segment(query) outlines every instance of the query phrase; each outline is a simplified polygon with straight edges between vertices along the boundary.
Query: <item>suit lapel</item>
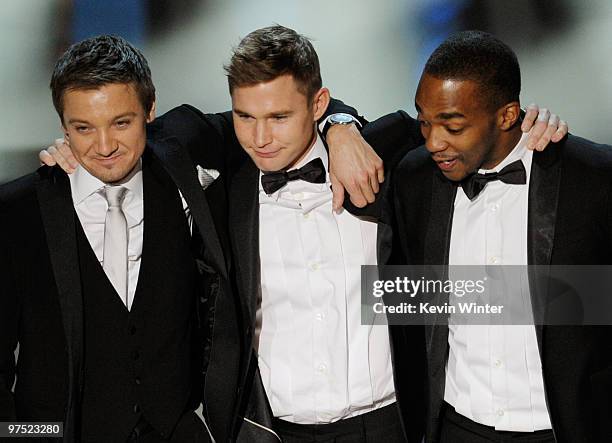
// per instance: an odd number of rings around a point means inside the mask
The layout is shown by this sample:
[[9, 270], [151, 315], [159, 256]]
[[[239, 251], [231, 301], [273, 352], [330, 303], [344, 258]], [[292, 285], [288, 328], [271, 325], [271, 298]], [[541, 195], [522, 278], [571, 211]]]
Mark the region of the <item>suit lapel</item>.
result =
[[457, 187], [451, 182], [445, 178], [436, 170], [432, 179], [431, 207], [430, 216], [424, 240], [426, 247], [424, 257], [424, 263], [431, 265], [447, 265], [449, 261], [450, 238], [452, 223], [452, 218]]
[[166, 170], [180, 190], [188, 205], [195, 222], [199, 229], [204, 246], [205, 261], [212, 266], [222, 276], [227, 279], [228, 275], [226, 258], [223, 252], [210, 210], [206, 196], [199, 183], [194, 165], [187, 151], [183, 149], [175, 138], [171, 137], [157, 142], [148, 141], [148, 145], [160, 160]]
[[259, 189], [258, 185], [259, 171], [255, 165], [249, 160], [244, 163], [234, 176], [230, 190], [230, 208], [229, 223], [232, 228], [230, 235], [232, 239], [235, 260], [238, 270], [241, 301], [245, 310], [246, 319], [249, 325], [254, 325], [260, 286], [259, 233], [259, 201], [258, 197]]
[[[424, 240], [424, 264], [429, 265], [448, 265], [449, 258], [450, 239], [454, 204], [457, 188], [453, 183], [446, 179], [437, 170], [433, 173], [432, 182], [431, 207], [429, 219]], [[442, 318], [442, 314], [438, 314], [434, 325], [426, 326], [427, 352], [432, 379], [438, 380], [437, 386], [443, 388], [448, 342], [448, 328], [446, 318]], [[439, 276], [439, 278], [446, 278], [446, 276]]]
[[[72, 435], [76, 438], [75, 432], [82, 382], [83, 328], [83, 307], [79, 261], [76, 234], [76, 216], [71, 196], [71, 191], [68, 177], [62, 172], [54, 168], [49, 170], [41, 169], [41, 179], [37, 183], [36, 190], [52, 268], [56, 284], [69, 357], [68, 364], [68, 378], [70, 385], [67, 401], [65, 431], [65, 437]], [[48, 177], [42, 176], [48, 170]]]
[[[544, 152], [534, 152], [529, 185], [528, 222], [527, 230], [528, 234], [528, 265], [550, 265], [554, 238], [557, 213], [561, 172], [560, 152], [561, 146], [557, 144], [549, 146]], [[537, 278], [530, 272], [530, 283], [532, 290], [532, 305], [537, 318], [543, 313], [546, 303], [546, 278]], [[536, 332], [540, 353], [542, 352], [543, 324], [535, 324]]]

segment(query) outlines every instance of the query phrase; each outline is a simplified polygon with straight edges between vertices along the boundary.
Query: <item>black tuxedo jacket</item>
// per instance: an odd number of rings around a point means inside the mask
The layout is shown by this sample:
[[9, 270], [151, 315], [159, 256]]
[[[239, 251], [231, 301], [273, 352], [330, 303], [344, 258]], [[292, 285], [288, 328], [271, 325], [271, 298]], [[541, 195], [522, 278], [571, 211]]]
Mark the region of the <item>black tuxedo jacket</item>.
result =
[[[222, 318], [216, 310], [214, 323], [219, 332], [213, 336], [212, 352], [205, 384], [211, 388], [207, 395], [210, 423], [217, 441], [264, 442], [278, 442], [279, 438], [272, 429], [272, 413], [259, 375], [257, 357], [253, 347], [258, 299], [260, 292], [259, 236], [258, 169], [240, 146], [233, 130], [231, 113], [217, 114], [204, 114], [189, 105], [183, 105], [170, 111], [154, 121], [151, 129], [155, 131], [156, 137], [173, 136], [191, 153], [192, 158], [197, 162], [200, 156], [206, 155], [214, 157], [221, 173], [225, 178], [227, 197], [227, 221], [225, 225], [231, 247], [233, 262], [230, 271], [237, 289], [238, 299], [233, 299], [235, 318], [231, 318], [230, 309]], [[339, 101], [333, 100], [325, 115], [335, 112], [344, 112], [356, 115], [355, 110]], [[213, 364], [219, 369], [214, 372], [210, 369]], [[211, 403], [217, 404], [211, 413]]]
[[[78, 417], [83, 377], [83, 304], [75, 224], [76, 219], [68, 177], [58, 168], [41, 167], [37, 172], [0, 187], [0, 272], [3, 282], [0, 294], [0, 421], [27, 419], [32, 410], [48, 414], [48, 420], [64, 421], [64, 442], [78, 441]], [[207, 319], [216, 299], [223, 299], [229, 289], [227, 259], [217, 234], [217, 227], [224, 222], [224, 212], [215, 213], [210, 210], [217, 207], [214, 188], [204, 193], [197, 180], [192, 161], [174, 140], [148, 142], [145, 155], [151, 155], [152, 169], [165, 167], [189, 205], [196, 226], [202, 237], [202, 247], [197, 260], [201, 273], [203, 289], [199, 302], [194, 299], [194, 309], [199, 309], [201, 318]], [[18, 342], [20, 347], [16, 391], [11, 392], [16, 373], [14, 350]], [[155, 198], [145, 203], [145, 218], [155, 216]], [[162, 231], [144, 235], [172, 235]], [[157, 264], [159, 273], [167, 272], [161, 264]]]
[[[530, 179], [528, 221], [528, 265], [591, 265], [612, 263], [612, 148], [569, 135], [559, 143], [551, 145], [542, 153], [534, 153]], [[557, 442], [603, 442], [612, 439], [609, 423], [612, 418], [612, 342], [609, 337], [611, 328], [603, 326], [535, 326], [542, 366], [548, 410]], [[442, 175], [423, 146], [405, 156], [393, 173], [391, 188], [386, 196], [388, 204], [382, 206], [381, 224], [394, 230], [395, 238], [380, 245], [391, 264], [448, 264], [449, 245], [456, 186]], [[425, 334], [428, 402], [428, 415], [426, 441], [435, 442], [439, 437], [440, 413], [443, 402], [446, 363], [448, 352], [448, 326], [426, 326], [422, 332], [416, 327], [403, 327], [403, 334]]]

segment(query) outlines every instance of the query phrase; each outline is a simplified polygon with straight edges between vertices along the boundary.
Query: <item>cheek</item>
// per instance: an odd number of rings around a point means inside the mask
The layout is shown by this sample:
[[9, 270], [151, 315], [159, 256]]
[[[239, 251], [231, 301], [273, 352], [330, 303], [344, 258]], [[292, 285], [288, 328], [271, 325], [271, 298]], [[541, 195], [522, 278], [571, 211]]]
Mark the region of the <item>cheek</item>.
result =
[[69, 145], [71, 150], [73, 154], [77, 159], [86, 158], [89, 154], [93, 154], [94, 152], [93, 142], [91, 141], [91, 137], [85, 136], [78, 134], [71, 134], [69, 141]]
[[470, 143], [465, 145], [464, 149], [464, 153], [465, 163], [469, 165], [472, 170], [478, 169], [483, 162], [486, 152], [486, 148], [487, 144], [485, 140], [476, 138], [475, 138], [470, 141]]
[[249, 146], [250, 135], [250, 131], [247, 125], [240, 123], [236, 122], [236, 117], [233, 118], [235, 119], [234, 126], [234, 130], [237, 138], [240, 144], [244, 147]]
[[146, 130], [139, 128], [138, 129], [134, 128], [134, 130], [121, 132], [116, 133], [115, 137], [119, 142], [125, 146], [131, 151], [138, 151], [145, 148], [143, 147], [146, 143]]

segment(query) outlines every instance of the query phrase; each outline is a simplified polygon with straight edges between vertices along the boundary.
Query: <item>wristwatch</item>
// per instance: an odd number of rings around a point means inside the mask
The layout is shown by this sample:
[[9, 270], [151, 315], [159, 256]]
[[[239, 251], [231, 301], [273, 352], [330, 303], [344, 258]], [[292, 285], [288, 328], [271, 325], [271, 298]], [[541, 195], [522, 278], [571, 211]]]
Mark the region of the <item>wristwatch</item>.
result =
[[353, 116], [349, 114], [343, 113], [335, 113], [330, 115], [325, 124], [323, 128], [322, 133], [323, 138], [325, 138], [328, 131], [332, 126], [337, 125], [347, 125], [353, 123], [358, 124], [358, 120]]

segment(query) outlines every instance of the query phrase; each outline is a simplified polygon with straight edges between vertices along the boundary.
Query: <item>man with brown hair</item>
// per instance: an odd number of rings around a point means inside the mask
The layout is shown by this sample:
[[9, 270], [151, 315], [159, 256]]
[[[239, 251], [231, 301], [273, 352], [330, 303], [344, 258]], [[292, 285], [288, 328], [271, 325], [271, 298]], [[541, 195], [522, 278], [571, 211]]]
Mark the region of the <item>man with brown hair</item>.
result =
[[[180, 154], [170, 158], [164, 154], [173, 149], [172, 143], [147, 141], [146, 123], [154, 119], [155, 91], [145, 57], [121, 37], [99, 36], [72, 45], [57, 61], [51, 83], [54, 102], [64, 132], [80, 165], [70, 177], [58, 168], [46, 167], [0, 187], [0, 340], [0, 421], [63, 422], [63, 442], [209, 442], [208, 430], [194, 412], [201, 400], [201, 339], [199, 335], [201, 299], [225, 298], [231, 296], [224, 253], [213, 224], [221, 210], [214, 195], [204, 193], [187, 168], [180, 168]], [[193, 222], [188, 225], [184, 209], [189, 205]], [[194, 239], [200, 238], [200, 250], [192, 249]], [[14, 352], [19, 344], [17, 362]]]

